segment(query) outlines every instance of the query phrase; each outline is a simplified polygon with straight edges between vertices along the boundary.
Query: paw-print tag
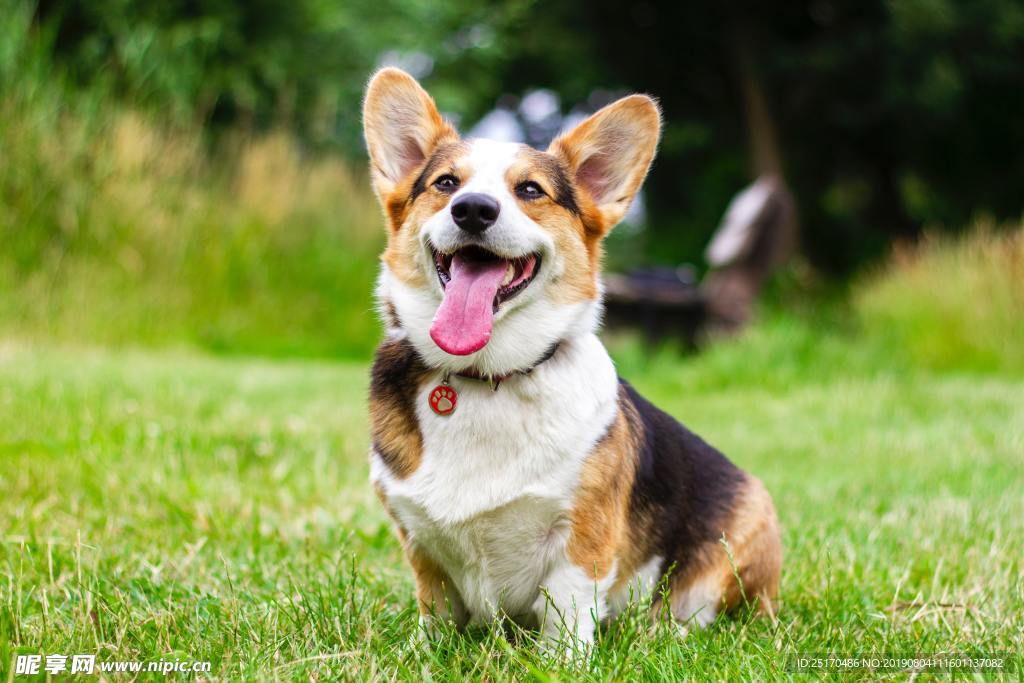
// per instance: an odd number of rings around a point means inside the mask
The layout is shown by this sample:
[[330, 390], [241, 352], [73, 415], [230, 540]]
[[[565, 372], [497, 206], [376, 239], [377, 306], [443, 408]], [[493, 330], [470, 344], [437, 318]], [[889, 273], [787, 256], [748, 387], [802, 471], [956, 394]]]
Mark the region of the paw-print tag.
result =
[[430, 392], [428, 400], [430, 406], [433, 411], [439, 415], [444, 416], [450, 415], [455, 410], [458, 397], [457, 391], [448, 384], [448, 375], [446, 375], [441, 384], [436, 387]]

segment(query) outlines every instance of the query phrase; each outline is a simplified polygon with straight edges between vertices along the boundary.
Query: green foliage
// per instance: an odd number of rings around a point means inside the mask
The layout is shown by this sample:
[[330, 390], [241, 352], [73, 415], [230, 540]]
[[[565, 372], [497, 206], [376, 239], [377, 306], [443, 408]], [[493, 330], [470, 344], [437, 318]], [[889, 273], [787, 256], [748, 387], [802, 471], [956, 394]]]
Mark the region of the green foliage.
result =
[[[883, 253], [892, 239], [916, 235], [925, 224], [953, 231], [980, 211], [1010, 221], [1020, 217], [1024, 162], [1016, 151], [1024, 146], [1024, 129], [1017, 122], [1024, 106], [1024, 9], [1018, 1], [876, 0], [785, 3], [625, 3], [609, 0], [584, 3], [556, 0], [509, 34], [510, 54], [502, 79], [511, 91], [545, 85], [565, 94], [568, 102], [580, 102], [597, 86], [616, 91], [643, 90], [658, 96], [664, 109], [666, 126], [661, 149], [647, 187], [652, 220], [646, 239], [646, 257], [669, 262], [687, 259], [697, 262], [730, 197], [750, 181], [753, 173], [779, 163], [799, 202], [803, 246], [815, 265], [832, 274], [846, 274]], [[758, 84], [768, 108], [763, 121], [745, 93], [749, 81]], [[757, 150], [775, 146], [778, 159]]]
[[286, 127], [311, 144], [341, 147], [352, 155], [362, 152], [359, 106], [365, 81], [386, 52], [394, 60], [442, 70], [458, 64], [459, 77], [439, 86], [442, 103], [462, 107], [467, 96], [477, 105], [472, 87], [494, 94], [497, 82], [480, 82], [501, 50], [494, 37], [530, 3], [516, 0], [491, 8], [463, 0], [441, 3], [418, 0], [312, 0], [190, 3], [179, 0], [155, 3], [138, 0], [85, 3], [63, 0], [42, 0], [35, 14], [36, 24], [51, 34], [53, 55], [79, 85], [110, 84], [131, 106], [164, 109], [177, 120], [209, 123], [215, 131], [238, 126], [254, 131]]
[[915, 364], [938, 369], [985, 371], [1024, 375], [1024, 229], [996, 235], [990, 226], [980, 225], [970, 235], [959, 240], [933, 236], [917, 247], [897, 250], [889, 264], [865, 279], [855, 290], [854, 305], [867, 332], [884, 340]]
[[[620, 357], [620, 367], [641, 391], [764, 480], [776, 501], [783, 529], [785, 561], [778, 621], [742, 614], [685, 637], [665, 621], [651, 628], [641, 605], [604, 630], [589, 670], [541, 656], [532, 633], [494, 628], [447, 634], [431, 651], [417, 644], [414, 588], [384, 512], [367, 482], [366, 369], [363, 364], [213, 358], [180, 352], [85, 351], [69, 346], [0, 345], [0, 676], [16, 652], [95, 652], [103, 659], [210, 659], [216, 679], [556, 680], [782, 679], [787, 657], [798, 652], [871, 653], [1022, 652], [1024, 521], [1021, 382], [998, 376], [962, 377], [906, 369], [896, 355], [864, 372], [862, 340], [785, 320], [691, 360], [661, 356], [646, 364]], [[741, 380], [726, 382], [726, 363]]]
[[226, 136], [210, 151], [203, 142], [201, 129], [190, 125], [174, 126], [117, 105], [97, 90], [72, 89], [18, 28], [18, 16], [4, 24], [5, 61], [0, 66], [7, 86], [0, 95], [0, 145], [6, 157], [0, 168], [0, 328], [11, 334], [105, 343], [184, 343], [237, 352], [312, 355], [367, 355], [380, 334], [371, 309], [371, 290], [383, 234], [379, 211], [366, 181], [333, 157], [304, 154], [286, 133]]
[[[316, 148], [338, 149], [362, 163], [358, 105], [366, 77], [383, 59], [416, 67], [444, 110], [470, 125], [502, 96], [541, 87], [558, 91], [566, 109], [628, 91], [648, 91], [662, 100], [666, 126], [659, 157], [647, 187], [650, 229], [634, 238], [643, 248], [621, 262], [702, 262], [701, 254], [729, 199], [757, 173], [779, 163], [799, 202], [804, 247], [815, 265], [832, 274], [847, 274], [884, 252], [892, 239], [917, 235], [924, 225], [953, 231], [981, 212], [1006, 221], [1018, 218], [1022, 209], [1024, 128], [1017, 124], [1024, 102], [1024, 10], [1018, 0], [880, 0], [789, 3], [784, 7], [761, 3], [648, 3], [511, 0], [482, 4], [470, 1], [326, 0], [191, 3], [130, 0], [96, 3], [42, 0], [34, 13], [33, 42], [65, 69], [76, 88], [102, 87], [137, 109], [157, 110], [177, 123], [201, 123], [206, 131], [288, 129]], [[766, 107], [762, 118], [749, 95], [751, 83], [762, 93]], [[3, 0], [5, 6], [26, 7], [20, 0]]]
[[[382, 219], [363, 174], [337, 156], [296, 144], [292, 130], [270, 129], [256, 135], [237, 122], [209, 141], [206, 125], [127, 104], [114, 93], [137, 87], [100, 79], [83, 88], [80, 79], [54, 62], [51, 44], [56, 39], [36, 24], [29, 6], [5, 0], [8, 11], [0, 25], [0, 146], [5, 158], [0, 170], [0, 330], [8, 335], [107, 344], [194, 345], [220, 351], [282, 355], [366, 357], [379, 337], [371, 296], [377, 256], [383, 240]], [[1019, 240], [981, 237], [963, 246], [944, 245], [906, 267], [901, 261], [857, 287], [855, 311], [844, 317], [863, 323], [867, 340], [883, 340], [878, 357], [865, 357], [860, 367], [868, 368], [896, 348], [915, 366], [1012, 371], [1022, 368], [1016, 321], [1020, 319]], [[436, 63], [437, 93], [443, 101], [468, 103], [467, 93], [490, 91], [487, 65], [497, 63], [502, 31], [473, 33], [476, 47], [466, 49], [480, 59], [462, 81], [453, 76], [456, 57]], [[542, 20], [521, 47], [536, 67], [509, 78], [509, 87], [525, 88], [556, 77], [559, 72], [541, 60], [543, 45], [558, 32]], [[674, 119], [670, 116], [664, 151], [711, 150], [715, 137], [695, 119]], [[869, 182], [853, 181], [828, 190], [821, 200], [838, 213], [860, 205], [874, 190]], [[760, 353], [783, 354], [821, 343], [796, 320], [792, 331], [763, 340]], [[581, 97], [603, 66], [588, 62], [567, 79], [566, 93]], [[916, 176], [900, 185], [915, 206], [933, 206], [928, 182]], [[611, 251], [638, 253], [636, 243], [659, 235], [658, 228], [646, 234], [613, 233]], [[702, 195], [726, 186], [737, 157], [715, 155], [715, 178]], [[714, 348], [707, 362], [721, 362], [721, 382], [759, 380], [735, 373], [729, 352]], [[489, 19], [511, 32], [528, 6], [511, 4]], [[941, 31], [947, 23], [939, 12], [932, 23], [895, 19], [900, 31]], [[590, 49], [596, 47], [580, 33], [553, 51]], [[646, 255], [671, 255], [679, 242], [647, 243]], [[120, 5], [79, 9], [105, 16]], [[823, 314], [842, 321], [844, 314], [830, 303]], [[573, 9], [555, 7], [553, 17], [571, 18]], [[61, 26], [51, 6], [45, 26]], [[482, 19], [470, 12], [464, 19], [477, 27]], [[1013, 42], [1013, 22], [1000, 40]], [[127, 5], [134, 12], [170, 12]], [[175, 99], [165, 92], [152, 102]]]
[[[0, 305], [0, 323], [13, 334], [105, 343], [186, 343], [236, 352], [302, 355], [366, 355], [380, 334], [371, 309], [371, 290], [383, 236], [379, 212], [362, 177], [353, 178], [337, 161], [302, 162], [285, 136], [240, 142], [229, 173], [206, 167], [205, 155], [188, 146], [192, 137], [159, 133], [128, 114], [109, 122], [112, 145], [98, 160], [107, 163], [100, 179], [95, 173], [68, 172], [59, 164], [47, 165], [23, 184], [22, 204], [8, 204], [0, 217], [0, 233], [50, 237], [35, 243], [13, 240], [23, 259], [0, 264], [0, 285], [6, 293]], [[9, 168], [0, 178], [8, 187], [22, 180], [18, 168]], [[30, 210], [51, 201], [53, 216]]]

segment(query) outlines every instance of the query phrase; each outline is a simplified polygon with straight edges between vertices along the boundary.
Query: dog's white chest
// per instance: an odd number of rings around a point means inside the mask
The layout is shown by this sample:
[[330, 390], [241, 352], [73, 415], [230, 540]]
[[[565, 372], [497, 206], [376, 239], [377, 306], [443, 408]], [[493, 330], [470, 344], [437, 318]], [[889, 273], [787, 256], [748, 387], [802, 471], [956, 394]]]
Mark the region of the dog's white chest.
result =
[[371, 460], [373, 478], [381, 487], [392, 510], [414, 542], [438, 561], [456, 584], [473, 618], [487, 618], [499, 608], [512, 615], [529, 608], [551, 563], [563, 554], [568, 532], [567, 521], [584, 461], [614, 418], [617, 407], [617, 380], [611, 363], [595, 336], [581, 339], [528, 376], [502, 385], [495, 393], [482, 381], [452, 379], [452, 384], [459, 393], [458, 406], [450, 416], [436, 415], [427, 402], [435, 383], [433, 378], [420, 387], [415, 401], [423, 446], [420, 466], [406, 479], [395, 478], [376, 454]]
[[526, 496], [463, 521], [440, 525], [406, 500], [394, 499], [395, 511], [419, 546], [427, 549], [452, 580], [473, 621], [487, 621], [500, 612], [516, 618], [529, 617], [529, 609], [539, 594], [539, 587], [553, 564], [563, 552], [568, 532], [568, 523], [559, 500]]

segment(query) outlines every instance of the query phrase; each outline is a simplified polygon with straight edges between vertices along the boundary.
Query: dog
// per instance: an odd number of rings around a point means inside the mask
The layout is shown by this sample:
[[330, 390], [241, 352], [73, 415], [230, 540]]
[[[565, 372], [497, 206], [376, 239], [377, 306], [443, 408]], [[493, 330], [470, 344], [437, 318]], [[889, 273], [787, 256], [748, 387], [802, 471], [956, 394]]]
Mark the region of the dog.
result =
[[365, 95], [363, 117], [372, 184], [384, 212], [388, 233], [376, 293], [386, 334], [372, 365], [369, 405], [372, 439], [370, 466], [372, 484], [392, 519], [412, 571], [423, 629], [435, 633], [440, 619], [462, 626], [506, 618], [540, 631], [544, 645], [589, 647], [598, 626], [645, 592], [687, 626], [709, 625], [720, 612], [751, 600], [768, 612], [777, 593], [781, 563], [780, 531], [772, 501], [765, 487], [618, 378], [613, 363], [596, 334], [600, 322], [602, 238], [623, 218], [651, 165], [660, 136], [661, 112], [652, 98], [634, 94], [608, 105], [540, 151], [522, 144], [461, 138], [413, 76], [387, 67], [372, 76]]

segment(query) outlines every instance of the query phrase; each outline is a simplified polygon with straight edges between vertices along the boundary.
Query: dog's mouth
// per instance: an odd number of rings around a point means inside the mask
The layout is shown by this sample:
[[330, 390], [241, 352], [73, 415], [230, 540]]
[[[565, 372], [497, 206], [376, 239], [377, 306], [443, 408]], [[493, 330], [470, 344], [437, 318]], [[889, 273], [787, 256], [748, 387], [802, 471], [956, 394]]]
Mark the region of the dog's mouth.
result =
[[431, 336], [441, 349], [453, 355], [467, 355], [479, 350], [489, 341], [494, 317], [502, 304], [525, 290], [535, 278], [539, 270], [540, 255], [535, 253], [515, 258], [505, 258], [478, 246], [467, 246], [448, 254], [432, 249], [436, 271], [444, 293], [444, 298], [435, 315], [430, 331]]
[[482, 275], [487, 277], [489, 282], [496, 280], [496, 276], [500, 271], [501, 277], [492, 299], [493, 312], [497, 312], [500, 304], [514, 297], [526, 288], [535, 277], [540, 258], [537, 253], [511, 259], [501, 257], [481, 247], [469, 246], [457, 250], [451, 254], [445, 254], [432, 249], [437, 273], [442, 288], [446, 291], [453, 278], [453, 264], [462, 278], [466, 272], [474, 280]]

